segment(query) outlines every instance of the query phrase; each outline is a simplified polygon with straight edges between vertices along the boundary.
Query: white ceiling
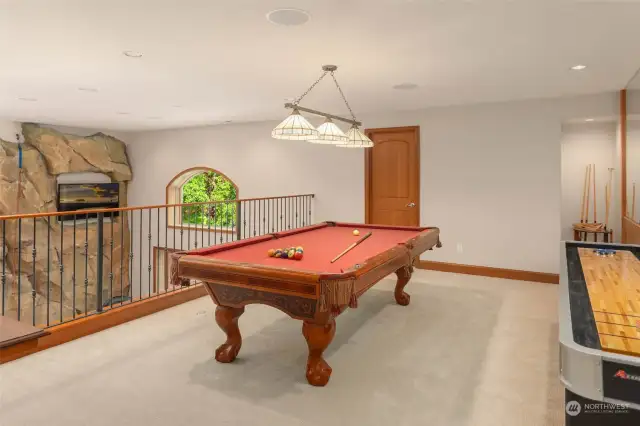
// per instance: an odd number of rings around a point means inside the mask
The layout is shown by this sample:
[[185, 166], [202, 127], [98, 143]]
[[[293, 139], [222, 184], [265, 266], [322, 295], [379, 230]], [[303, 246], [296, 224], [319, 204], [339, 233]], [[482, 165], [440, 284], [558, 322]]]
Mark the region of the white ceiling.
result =
[[[432, 106], [559, 96], [619, 90], [625, 86], [640, 64], [640, 1], [534, 0], [106, 0], [0, 0], [0, 117], [53, 124], [117, 130], [141, 130], [282, 118], [284, 98], [298, 96], [319, 76], [321, 64], [334, 63], [340, 67], [336, 75], [356, 113], [423, 108]], [[301, 105], [336, 113], [346, 112], [330, 80], [325, 80]], [[267, 21], [264, 14], [278, 7], [295, 7], [309, 11], [312, 20], [300, 27], [279, 27]], [[400, 83], [417, 83], [419, 88], [410, 92], [391, 89]], [[141, 59], [131, 59], [121, 53], [127, 49], [145, 53]], [[582, 72], [568, 70], [575, 63], [589, 66]], [[79, 91], [79, 87], [96, 88], [97, 92]], [[30, 103], [18, 98], [36, 98]]]
[[640, 70], [638, 70], [638, 71], [633, 77], [629, 83], [627, 87], [628, 90], [640, 90]]

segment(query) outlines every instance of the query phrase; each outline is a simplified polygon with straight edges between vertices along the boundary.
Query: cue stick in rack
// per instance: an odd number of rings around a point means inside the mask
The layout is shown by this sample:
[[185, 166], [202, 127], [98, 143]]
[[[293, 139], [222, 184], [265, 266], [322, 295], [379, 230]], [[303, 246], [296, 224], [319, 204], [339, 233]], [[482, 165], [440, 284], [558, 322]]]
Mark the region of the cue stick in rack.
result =
[[581, 215], [580, 222], [583, 223], [585, 222], [585, 206], [587, 187], [587, 183], [589, 166], [587, 165], [585, 172], [583, 187], [582, 199], [581, 208]]
[[604, 226], [605, 232], [608, 228], [608, 222], [610, 205], [609, 194], [610, 193], [609, 186], [608, 184], [605, 184], [605, 219]]
[[588, 223], [589, 217], [590, 196], [591, 175], [591, 166], [589, 163], [588, 168], [588, 184], [586, 192], [586, 200], [585, 219], [585, 223]]
[[635, 181], [632, 186], [632, 198], [631, 217], [634, 222], [635, 220], [635, 215], [636, 195], [636, 186]]
[[597, 223], [597, 212], [596, 207], [597, 203], [596, 194], [596, 175], [595, 164], [593, 164], [593, 200], [594, 220], [594, 224]]
[[364, 236], [354, 243], [352, 244], [348, 247], [342, 252], [333, 259], [332, 259], [330, 263], [333, 263], [339, 259], [351, 250], [368, 238], [372, 235], [372, 232], [370, 232]]

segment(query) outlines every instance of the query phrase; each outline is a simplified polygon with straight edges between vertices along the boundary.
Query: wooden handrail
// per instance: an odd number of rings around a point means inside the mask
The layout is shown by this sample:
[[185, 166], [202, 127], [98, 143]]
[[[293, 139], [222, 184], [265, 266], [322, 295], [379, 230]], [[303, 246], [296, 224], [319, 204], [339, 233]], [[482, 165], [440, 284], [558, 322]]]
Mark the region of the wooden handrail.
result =
[[244, 202], [280, 199], [287, 199], [301, 197], [309, 197], [314, 198], [316, 194], [300, 194], [295, 195], [240, 199], [221, 201], [215, 201], [191, 203], [171, 204], [153, 205], [133, 207], [128, 207], [105, 209], [92, 209], [63, 212], [50, 212], [10, 215], [6, 215], [0, 216], [0, 220], [11, 220], [37, 218], [44, 217], [61, 216], [74, 215], [83, 216], [89, 214], [118, 212], [165, 208], [171, 208], [188, 206], [205, 205], [228, 203], [234, 203], [236, 204]]

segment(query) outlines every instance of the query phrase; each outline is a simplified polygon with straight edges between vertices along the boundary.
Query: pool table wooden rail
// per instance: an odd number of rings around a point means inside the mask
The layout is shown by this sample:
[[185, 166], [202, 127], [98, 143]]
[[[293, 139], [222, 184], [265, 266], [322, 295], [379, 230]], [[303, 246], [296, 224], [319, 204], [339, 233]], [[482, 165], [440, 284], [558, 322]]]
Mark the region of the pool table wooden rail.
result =
[[[253, 303], [264, 303], [279, 309], [294, 318], [308, 320], [312, 318], [325, 323], [327, 311], [341, 312], [347, 305], [353, 308], [357, 307], [357, 298], [383, 278], [403, 268], [410, 268], [404, 274], [412, 272], [413, 262], [425, 251], [440, 245], [438, 228], [423, 228], [423, 233], [409, 240], [349, 268], [340, 273], [313, 272], [258, 264], [236, 262], [187, 254], [183, 255], [177, 254], [177, 276], [203, 281], [208, 292], [217, 304], [240, 307]], [[236, 247], [290, 235], [293, 231], [263, 236], [232, 243]], [[316, 303], [314, 309], [307, 309], [309, 303]]]

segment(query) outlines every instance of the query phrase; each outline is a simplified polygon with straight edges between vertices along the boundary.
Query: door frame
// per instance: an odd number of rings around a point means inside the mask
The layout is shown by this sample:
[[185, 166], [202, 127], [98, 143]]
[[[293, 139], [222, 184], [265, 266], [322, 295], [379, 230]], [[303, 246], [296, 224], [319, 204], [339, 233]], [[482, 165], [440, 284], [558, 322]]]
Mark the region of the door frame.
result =
[[[402, 127], [376, 128], [365, 129], [365, 135], [373, 141], [372, 134], [383, 130], [385, 133], [413, 131], [417, 142], [417, 155], [413, 160], [417, 169], [417, 182], [416, 182], [418, 194], [416, 202], [416, 206], [418, 217], [418, 222], [420, 225], [420, 199], [421, 195], [420, 186], [420, 178], [421, 174], [420, 165], [420, 159], [421, 155], [420, 150], [420, 126], [406, 126]], [[369, 225], [371, 214], [371, 189], [372, 161], [371, 152], [372, 148], [366, 148], [364, 154], [365, 165], [364, 169], [365, 177], [365, 223]]]

